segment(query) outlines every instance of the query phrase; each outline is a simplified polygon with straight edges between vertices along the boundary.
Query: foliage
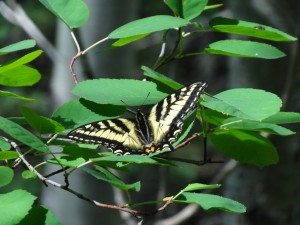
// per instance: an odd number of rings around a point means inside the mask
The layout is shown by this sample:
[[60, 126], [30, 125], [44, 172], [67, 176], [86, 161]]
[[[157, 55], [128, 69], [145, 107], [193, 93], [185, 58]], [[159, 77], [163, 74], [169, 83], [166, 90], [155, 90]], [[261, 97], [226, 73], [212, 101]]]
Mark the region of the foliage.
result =
[[[193, 20], [206, 11], [219, 7], [219, 5], [207, 5], [207, 0], [180, 1], [175, 0], [164, 0], [176, 17], [168, 15], [158, 15], [133, 21], [114, 30], [108, 36], [83, 51], [79, 49], [74, 61], [92, 48], [109, 39], [119, 39], [111, 45], [117, 48], [141, 39], [155, 32], [163, 32], [162, 43], [166, 42], [166, 35], [169, 30], [177, 29], [178, 37], [171, 52], [159, 58], [152, 68], [144, 66], [141, 67], [149, 81], [143, 81], [127, 79], [96, 79], [79, 82], [71, 91], [80, 98], [68, 102], [56, 109], [51, 118], [44, 117], [26, 107], [21, 108], [24, 123], [19, 124], [17, 119], [0, 117], [0, 129], [8, 136], [0, 139], [0, 187], [6, 186], [13, 180], [14, 174], [12, 169], [21, 162], [29, 168], [21, 174], [24, 179], [39, 179], [46, 183], [65, 190], [89, 202], [95, 202], [69, 188], [68, 178], [72, 173], [91, 163], [94, 169], [82, 168], [85, 173], [124, 191], [130, 196], [129, 190], [138, 192], [142, 187], [140, 181], [128, 184], [110, 170], [110, 168], [126, 172], [131, 164], [166, 166], [172, 167], [177, 165], [157, 153], [148, 157], [135, 155], [123, 156], [115, 156], [110, 153], [100, 153], [95, 150], [97, 146], [72, 143], [64, 138], [68, 130], [86, 123], [118, 117], [123, 114], [128, 106], [138, 106], [142, 104], [154, 104], [169, 94], [166, 90], [179, 89], [182, 85], [163, 74], [159, 73], [157, 69], [173, 60], [197, 55], [210, 54], [266, 59], [277, 59], [286, 55], [272, 45], [255, 41], [237, 40], [221, 40], [210, 44], [201, 52], [186, 52], [182, 45], [186, 37], [207, 32], [220, 32], [240, 35], [274, 41], [294, 41], [295, 38], [281, 31], [265, 25], [229, 18], [215, 18], [210, 21], [210, 27], [206, 28]], [[278, 163], [278, 154], [276, 148], [268, 139], [269, 135], [289, 136], [295, 133], [279, 124], [300, 123], [300, 113], [280, 112], [282, 103], [279, 97], [272, 93], [255, 89], [231, 89], [212, 96], [203, 95], [199, 102], [196, 118], [203, 125], [198, 128], [197, 137], [209, 140], [219, 152], [242, 163], [252, 164], [260, 167]], [[25, 224], [33, 218], [39, 220], [41, 224], [60, 224], [53, 214], [43, 206], [39, 206], [34, 203], [36, 197], [24, 190], [14, 190], [0, 195], [0, 225]], [[219, 210], [243, 214], [247, 209], [240, 203], [217, 195], [194, 192], [201, 190], [211, 190], [221, 185], [190, 184], [171, 197], [151, 203], [163, 202], [166, 206], [172, 203], [196, 204], [208, 212]], [[37, 83], [41, 76], [38, 71], [26, 65], [43, 53], [38, 50], [0, 65], [0, 84], [4, 86], [16, 87], [31, 86]], [[88, 20], [88, 9], [82, 0], [49, 1], [39, 0], [71, 29], [81, 27]], [[46, 163], [57, 165], [66, 177], [66, 183], [61, 185], [44, 176], [38, 172], [39, 166]], [[0, 49], [1, 55], [32, 48], [35, 44], [35, 40], [25, 40]], [[110, 207], [136, 216], [142, 213], [129, 208], [149, 203], [145, 202], [134, 204], [129, 199], [126, 207]], [[23, 155], [33, 153], [36, 159], [44, 162], [35, 166], [30, 165]], [[16, 98], [22, 101], [31, 100], [26, 97], [2, 90], [0, 96]], [[176, 145], [189, 143], [184, 141], [193, 123], [191, 121]], [[50, 145], [58, 146], [61, 150], [55, 155], [48, 149]], [[51, 159], [43, 161], [41, 155], [51, 155]], [[44, 138], [43, 134], [50, 134], [52, 138]], [[96, 204], [101, 207], [108, 207], [101, 203]], [[27, 129], [29, 124], [32, 129]]]

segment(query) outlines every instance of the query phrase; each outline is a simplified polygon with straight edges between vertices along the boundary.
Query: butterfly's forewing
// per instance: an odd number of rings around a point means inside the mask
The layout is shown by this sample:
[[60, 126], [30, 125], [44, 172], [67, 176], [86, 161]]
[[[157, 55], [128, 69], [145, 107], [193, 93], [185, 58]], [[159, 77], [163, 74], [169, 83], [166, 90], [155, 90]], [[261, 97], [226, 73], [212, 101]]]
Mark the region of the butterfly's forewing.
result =
[[206, 86], [206, 83], [199, 82], [183, 88], [168, 96], [157, 104], [153, 106], [149, 113], [148, 118], [149, 124], [153, 130], [154, 142], [159, 142], [165, 138], [165, 141], [170, 142], [175, 141], [177, 134], [181, 132], [181, 129], [184, 117], [193, 110], [195, 109], [196, 105], [201, 94]]

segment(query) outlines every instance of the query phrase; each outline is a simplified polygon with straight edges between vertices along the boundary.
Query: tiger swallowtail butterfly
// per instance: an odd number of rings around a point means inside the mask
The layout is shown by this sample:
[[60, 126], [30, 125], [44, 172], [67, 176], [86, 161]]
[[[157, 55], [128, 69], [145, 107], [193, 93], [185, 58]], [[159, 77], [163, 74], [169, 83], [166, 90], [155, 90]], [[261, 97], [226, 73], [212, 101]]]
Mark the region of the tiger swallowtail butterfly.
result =
[[183, 120], [186, 116], [188, 114], [196, 108], [200, 96], [207, 85], [206, 83], [197, 82], [182, 88], [171, 94], [152, 107], [150, 111], [144, 114], [139, 109], [137, 112], [135, 118], [121, 118], [99, 121], [87, 124], [73, 130], [67, 135], [69, 139], [82, 143], [99, 144], [105, 146], [117, 155], [137, 154], [142, 155], [147, 155], [161, 150], [168, 147], [171, 151], [174, 150], [173, 143], [182, 129], [183, 124]]

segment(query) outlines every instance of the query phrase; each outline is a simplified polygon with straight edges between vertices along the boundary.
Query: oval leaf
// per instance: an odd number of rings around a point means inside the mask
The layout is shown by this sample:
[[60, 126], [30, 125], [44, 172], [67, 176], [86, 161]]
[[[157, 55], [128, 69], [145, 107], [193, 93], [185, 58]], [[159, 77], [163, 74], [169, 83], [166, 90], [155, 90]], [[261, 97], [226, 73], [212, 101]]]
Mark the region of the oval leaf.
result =
[[39, 115], [30, 109], [25, 107], [22, 107], [21, 112], [22, 110], [22, 113], [29, 125], [42, 134], [56, 134], [66, 129], [62, 126], [62, 125], [55, 121], [45, 117]]
[[23, 65], [28, 63], [32, 61], [42, 54], [42, 52], [41, 50], [37, 50], [37, 51], [32, 52], [25, 55], [20, 58], [10, 61], [2, 65], [1, 64], [0, 70], [0, 74], [4, 72]]
[[150, 33], [164, 30], [173, 29], [185, 26], [189, 24], [189, 21], [179, 18], [166, 15], [156, 15], [158, 16], [154, 16], [141, 19], [133, 21], [122, 26], [116, 29], [109, 34], [108, 37], [110, 39], [124, 38], [139, 35], [146, 34]]
[[35, 99], [33, 99], [21, 96], [11, 92], [5, 91], [1, 91], [0, 89], [0, 96], [10, 97], [15, 98], [21, 100], [27, 101], [31, 101]]
[[11, 149], [11, 146], [9, 142], [8, 142], [4, 139], [0, 137], [0, 150], [2, 151], [6, 151]]
[[76, 99], [71, 101], [64, 104], [53, 113], [52, 117], [57, 121], [61, 123], [64, 127], [68, 129], [72, 129], [80, 125], [81, 125], [97, 121], [115, 118], [121, 115], [125, 112], [125, 106], [118, 106], [103, 104], [97, 104], [93, 102], [83, 99]]
[[34, 172], [29, 170], [26, 170], [22, 172], [22, 178], [25, 179], [33, 179], [37, 178], [37, 176]]
[[112, 173], [110, 171], [99, 166], [95, 166], [95, 169], [96, 167], [97, 171], [87, 168], [84, 168], [84, 171], [88, 173], [98, 179], [109, 183], [114, 186], [123, 190], [129, 190], [140, 191], [140, 182], [137, 182], [132, 184], [128, 184], [124, 183], [121, 179]]
[[210, 133], [208, 137], [221, 153], [238, 161], [243, 163], [252, 164], [258, 166], [264, 166], [274, 164], [278, 162], [278, 154], [275, 148], [271, 142], [267, 139], [253, 132], [249, 132], [236, 130], [221, 130]]
[[174, 202], [183, 203], [191, 203], [196, 204], [203, 208], [204, 210], [209, 212], [213, 212], [217, 210], [220, 210], [228, 212], [237, 213], [242, 213], [246, 212], [246, 207], [240, 203], [230, 199], [215, 195], [209, 194], [195, 193], [183, 192], [179, 197], [174, 200]]
[[205, 95], [204, 98], [205, 102], [201, 102], [201, 104], [208, 108], [209, 108], [227, 115], [235, 116], [240, 118], [261, 121], [266, 118], [279, 112], [282, 102], [280, 98], [276, 95], [272, 93], [261, 90], [244, 88], [239, 89], [233, 89], [226, 91], [220, 93], [212, 97]]
[[280, 124], [296, 123], [300, 123], [300, 113], [290, 112], [279, 112], [263, 120], [263, 122], [269, 123]]
[[255, 121], [242, 119], [236, 118], [230, 118], [223, 121], [222, 128], [229, 129], [234, 129], [249, 130], [266, 132], [267, 133], [280, 135], [285, 136], [295, 134], [295, 133], [288, 129], [274, 124], [266, 123]]
[[17, 140], [39, 151], [48, 153], [49, 151], [48, 147], [39, 139], [31, 133], [22, 127], [15, 123], [9, 120], [2, 117], [0, 117], [0, 130], [4, 131], [3, 132], [8, 134]]
[[205, 49], [205, 53], [211, 54], [215, 54], [231, 56], [246, 57], [254, 58], [271, 59], [275, 59], [280, 58], [285, 56], [285, 54], [284, 53], [273, 46], [267, 44], [250, 41], [234, 40], [221, 40], [223, 41], [218, 41], [211, 44]]
[[81, 0], [38, 0], [46, 7], [55, 15], [63, 21], [70, 29], [79, 27], [86, 23], [89, 17], [89, 10], [86, 4]]
[[1, 55], [22, 50], [34, 47], [36, 44], [35, 40], [30, 39], [28, 40], [24, 40], [10, 45], [0, 49], [0, 55]]
[[219, 17], [212, 19], [209, 23], [213, 30], [221, 32], [234, 34], [245, 35], [247, 36], [260, 38], [268, 40], [279, 41], [293, 41], [297, 40], [296, 38], [289, 35], [279, 30], [265, 25], [239, 20], [232, 19], [226, 18]]
[[157, 90], [156, 84], [152, 82], [135, 80], [127, 79], [95, 79], [81, 82], [73, 88], [73, 93], [78, 96], [82, 97], [88, 100], [102, 104], [124, 105], [133, 106], [138, 106], [143, 104], [154, 104], [162, 99], [168, 95]]
[[39, 81], [41, 77], [41, 75], [37, 70], [27, 66], [23, 65], [16, 67], [4, 72], [0, 72], [0, 85], [2, 85], [14, 87], [27, 86], [31, 86]]
[[[0, 187], [6, 186], [8, 184], [12, 181], [14, 175], [14, 171], [10, 168], [6, 166], [0, 166]], [[1, 209], [0, 211], [1, 213]]]
[[0, 161], [2, 160], [6, 160], [15, 159], [19, 157], [18, 153], [15, 151], [0, 151]]
[[62, 156], [64, 157], [58, 157], [51, 159], [50, 159], [46, 161], [53, 164], [64, 165], [62, 166], [73, 167], [77, 167], [81, 165], [87, 161], [84, 158], [80, 157], [66, 156]]
[[0, 194], [0, 213], [1, 215], [0, 220], [0, 224], [7, 225], [14, 225], [19, 223], [28, 213], [31, 208], [33, 203], [36, 198], [36, 197], [24, 190], [14, 190], [14, 191], [4, 194]]

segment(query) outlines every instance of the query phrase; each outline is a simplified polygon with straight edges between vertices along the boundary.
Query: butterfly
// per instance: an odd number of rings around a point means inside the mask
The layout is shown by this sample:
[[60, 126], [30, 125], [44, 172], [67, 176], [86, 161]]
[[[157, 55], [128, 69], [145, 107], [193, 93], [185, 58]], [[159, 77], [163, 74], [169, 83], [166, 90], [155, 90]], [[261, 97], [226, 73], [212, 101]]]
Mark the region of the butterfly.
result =
[[137, 112], [135, 118], [118, 118], [94, 122], [79, 127], [73, 130], [67, 135], [69, 139], [82, 143], [88, 143], [97, 144], [105, 146], [115, 154], [120, 155], [134, 154], [145, 155], [159, 151], [165, 148], [169, 148], [171, 151], [175, 149], [171, 144], [177, 139], [178, 135], [182, 130], [183, 122], [184, 118], [192, 111], [196, 108], [199, 99], [207, 85], [206, 83], [198, 82], [182, 88], [171, 94], [152, 107], [150, 111], [146, 113], [144, 113], [139, 110]]

